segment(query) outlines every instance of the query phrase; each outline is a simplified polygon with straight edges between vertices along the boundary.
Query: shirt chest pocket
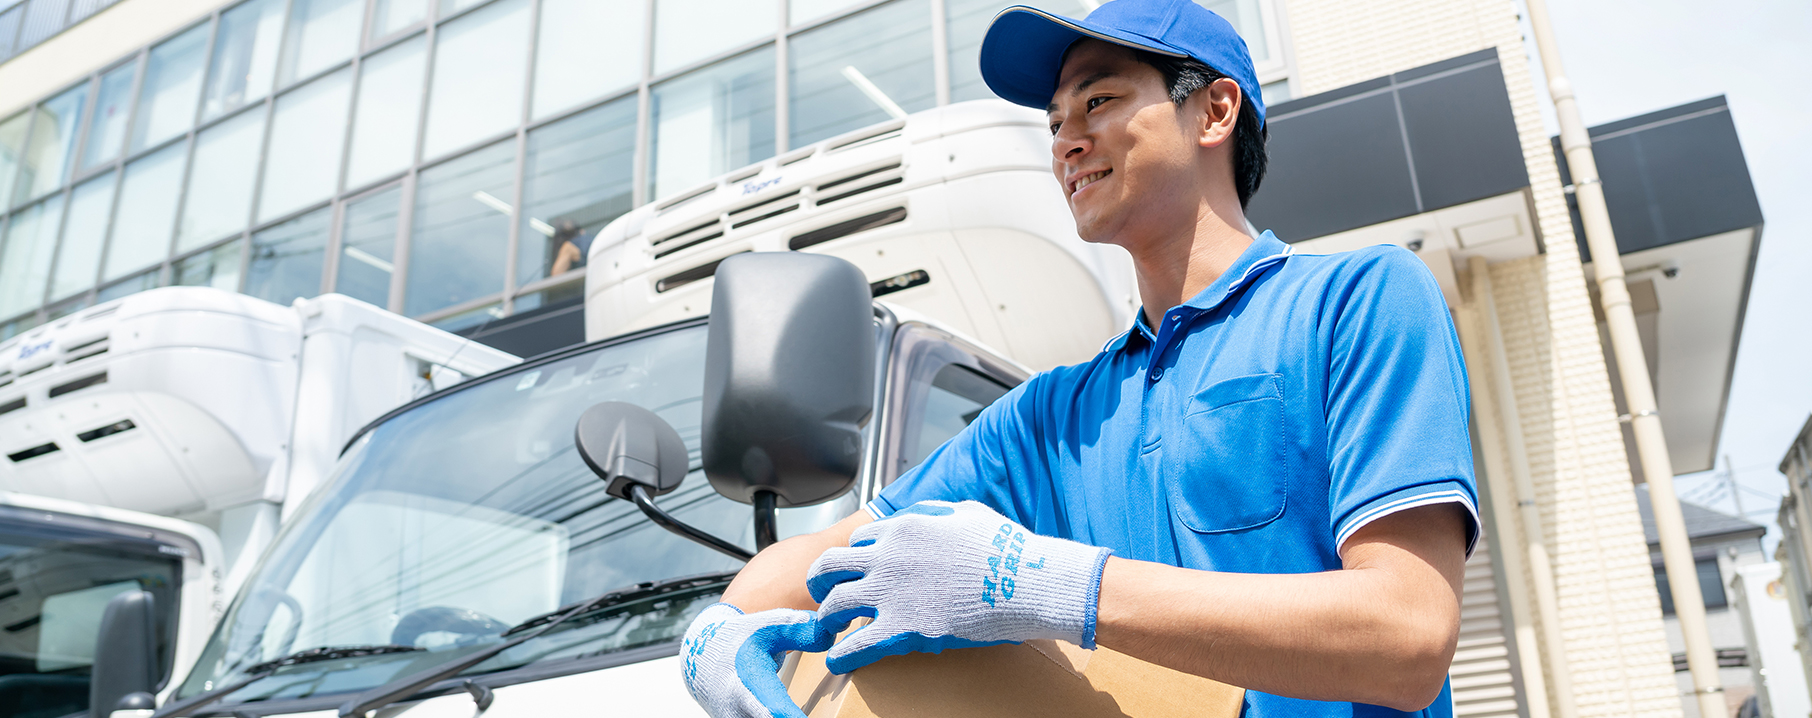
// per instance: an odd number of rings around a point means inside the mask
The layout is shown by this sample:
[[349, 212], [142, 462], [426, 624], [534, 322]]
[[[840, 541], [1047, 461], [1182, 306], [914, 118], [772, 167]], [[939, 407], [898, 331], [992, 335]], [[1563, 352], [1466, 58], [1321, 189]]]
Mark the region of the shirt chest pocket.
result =
[[1225, 379], [1205, 387], [1185, 402], [1180, 430], [1165, 433], [1163, 452], [1164, 477], [1173, 511], [1189, 529], [1201, 533], [1221, 533], [1255, 528], [1270, 523], [1283, 515], [1286, 501], [1287, 477], [1282, 374], [1260, 374]]

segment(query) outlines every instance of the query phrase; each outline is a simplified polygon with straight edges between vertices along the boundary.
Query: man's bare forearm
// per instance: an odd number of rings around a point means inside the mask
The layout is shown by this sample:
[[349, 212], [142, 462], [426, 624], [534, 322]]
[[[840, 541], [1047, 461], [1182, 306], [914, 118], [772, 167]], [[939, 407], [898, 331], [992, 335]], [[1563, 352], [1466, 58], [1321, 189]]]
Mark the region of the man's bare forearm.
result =
[[821, 532], [797, 536], [778, 542], [761, 552], [742, 569], [725, 592], [722, 600], [748, 613], [778, 608], [812, 610], [818, 607], [806, 588], [807, 569], [826, 549], [848, 545], [850, 534], [857, 528], [873, 520], [866, 510], [857, 512]]
[[1204, 572], [1139, 561], [1110, 559], [1104, 571], [1097, 622], [1097, 643], [1144, 660], [1266, 693], [1295, 698], [1360, 702], [1412, 711], [1428, 706], [1440, 692], [1457, 640], [1463, 556], [1464, 513], [1456, 504], [1414, 509], [1379, 520], [1358, 532], [1346, 546], [1344, 570], [1289, 575]]

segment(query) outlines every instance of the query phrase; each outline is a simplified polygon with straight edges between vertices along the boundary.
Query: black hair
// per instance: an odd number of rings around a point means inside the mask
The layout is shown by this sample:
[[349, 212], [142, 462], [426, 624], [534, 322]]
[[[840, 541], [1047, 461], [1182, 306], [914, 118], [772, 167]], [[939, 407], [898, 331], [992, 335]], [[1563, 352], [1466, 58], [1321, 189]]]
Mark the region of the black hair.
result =
[[563, 242], [571, 241], [580, 234], [580, 227], [572, 219], [562, 219], [555, 222], [555, 230], [550, 239], [554, 246], [558, 247]]
[[[1242, 100], [1234, 131], [1233, 173], [1239, 200], [1243, 209], [1258, 189], [1266, 172], [1268, 161], [1266, 147], [1268, 128], [1260, 126], [1256, 109], [1242, 88]], [[1227, 76], [1192, 58], [1166, 56], [1134, 49], [1135, 59], [1158, 70], [1164, 78], [1170, 99], [1180, 108], [1192, 94]]]

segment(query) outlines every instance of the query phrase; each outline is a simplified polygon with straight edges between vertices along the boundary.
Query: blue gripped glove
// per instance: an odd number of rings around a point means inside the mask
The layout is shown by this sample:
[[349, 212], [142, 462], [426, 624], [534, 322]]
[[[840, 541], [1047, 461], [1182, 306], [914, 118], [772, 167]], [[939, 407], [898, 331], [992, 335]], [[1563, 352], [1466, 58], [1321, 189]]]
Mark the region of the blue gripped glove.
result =
[[849, 548], [828, 549], [810, 568], [807, 584], [826, 630], [839, 632], [858, 616], [873, 616], [873, 622], [852, 632], [828, 651], [827, 668], [842, 675], [885, 656], [1042, 639], [1062, 639], [1092, 650], [1102, 570], [1111, 550], [1032, 533], [980, 503], [926, 501], [855, 530]]
[[783, 654], [790, 650], [821, 652], [830, 646], [836, 634], [825, 630], [813, 612], [780, 608], [746, 615], [733, 605], [719, 602], [707, 608], [693, 620], [684, 638], [681, 651], [683, 678], [690, 693], [712, 718], [806, 718], [800, 708], [791, 700], [777, 674]]

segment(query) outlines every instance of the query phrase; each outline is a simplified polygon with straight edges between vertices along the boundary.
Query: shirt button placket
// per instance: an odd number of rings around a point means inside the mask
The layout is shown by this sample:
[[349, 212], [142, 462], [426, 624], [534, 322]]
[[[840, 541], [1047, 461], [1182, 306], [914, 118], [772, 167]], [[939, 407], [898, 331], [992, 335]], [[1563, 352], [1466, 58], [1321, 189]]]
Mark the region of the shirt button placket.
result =
[[1181, 311], [1175, 311], [1169, 315], [1167, 322], [1169, 326], [1161, 329], [1158, 345], [1154, 350], [1151, 366], [1148, 370], [1148, 380], [1153, 383], [1160, 380], [1164, 372], [1162, 364], [1162, 357], [1166, 355], [1169, 345], [1174, 343], [1176, 334], [1180, 329], [1180, 324], [1183, 317]]

